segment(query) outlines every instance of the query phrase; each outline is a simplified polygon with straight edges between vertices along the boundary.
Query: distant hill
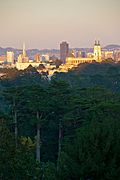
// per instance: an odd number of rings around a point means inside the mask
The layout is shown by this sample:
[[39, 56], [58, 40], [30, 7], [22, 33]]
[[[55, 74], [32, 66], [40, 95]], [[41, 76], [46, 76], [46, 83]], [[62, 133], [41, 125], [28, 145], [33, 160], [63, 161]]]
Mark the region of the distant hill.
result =
[[[55, 49], [45, 49], [41, 50], [37, 49], [29, 49], [26, 51], [28, 56], [30, 59], [34, 59], [35, 54], [39, 54], [37, 53], [42, 54], [47, 54], [54, 55], [52, 54], [59, 55], [59, 50]], [[0, 55], [6, 55], [6, 52], [9, 51], [13, 51], [15, 55], [15, 58], [17, 58], [19, 54], [23, 53], [22, 52], [22, 49], [17, 49], [10, 47], [4, 48], [0, 47]]]
[[103, 48], [105, 49], [111, 50], [120, 49], [120, 45], [112, 44], [108, 45]]

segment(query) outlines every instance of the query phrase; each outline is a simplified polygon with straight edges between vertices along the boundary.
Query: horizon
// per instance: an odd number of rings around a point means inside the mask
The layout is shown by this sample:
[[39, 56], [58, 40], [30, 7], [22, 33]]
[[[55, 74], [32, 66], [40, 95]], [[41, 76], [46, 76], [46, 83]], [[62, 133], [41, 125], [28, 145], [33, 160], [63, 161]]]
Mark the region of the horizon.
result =
[[[60, 48], [40, 48], [34, 47], [32, 48], [26, 48], [26, 50], [30, 50], [32, 49], [35, 50], [33, 49], [42, 50], [40, 51], [45, 50], [60, 50]], [[69, 43], [69, 49], [90, 49], [95, 48], [93, 47], [94, 45], [93, 43], [93, 46], [89, 47], [71, 47]], [[21, 50], [24, 48], [20, 47], [6, 46], [7, 47], [0, 46], [0, 48], [6, 49], [11, 48]], [[114, 44], [111, 43], [109, 44], [107, 44], [103, 46], [102, 44], [101, 47], [101, 48], [105, 48], [107, 46], [120, 46], [119, 44], [112, 43]], [[25, 47], [28, 47], [26, 45], [25, 43]], [[66, 42], [67, 42], [67, 41], [66, 40]], [[100, 42], [100, 44], [101, 44], [101, 43]]]
[[38, 49], [59, 49], [59, 42], [64, 41], [71, 42], [71, 47], [86, 47], [90, 48], [96, 39], [98, 39], [104, 44], [120, 44], [120, 39], [119, 35], [120, 27], [120, 20], [119, 22], [120, 13], [119, 9], [120, 5], [120, 0], [100, 0], [102, 1], [94, 0], [70, 0], [72, 1], [66, 0], [57, 1], [55, 0], [46, 0], [42, 1], [36, 0], [25, 0], [27, 1], [21, 0], [22, 1], [14, 0], [9, 1], [5, 0], [0, 0], [0, 19], [2, 23], [0, 37], [2, 46], [21, 48], [20, 44], [25, 41], [29, 49], [33, 49], [35, 46]]

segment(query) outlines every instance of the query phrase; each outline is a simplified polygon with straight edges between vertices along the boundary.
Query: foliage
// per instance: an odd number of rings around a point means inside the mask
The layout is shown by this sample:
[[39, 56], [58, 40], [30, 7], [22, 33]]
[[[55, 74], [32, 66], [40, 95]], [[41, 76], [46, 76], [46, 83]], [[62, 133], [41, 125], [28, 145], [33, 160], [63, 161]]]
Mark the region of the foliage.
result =
[[[9, 73], [14, 73], [11, 76], [0, 80], [0, 139], [0, 179], [17, 179], [30, 179], [61, 180], [72, 179], [77, 180], [81, 179], [88, 180], [97, 180], [109, 179], [107, 180], [119, 179], [120, 175], [120, 155], [119, 157], [120, 146], [120, 81], [119, 77], [120, 73], [120, 65], [118, 64], [104, 62], [100, 64], [96, 63], [90, 64], [83, 64], [74, 69], [71, 70], [67, 73], [55, 73], [51, 81], [49, 81], [38, 74], [34, 68], [28, 67], [25, 71], [9, 70]], [[36, 161], [36, 148], [39, 144], [41, 149], [37, 149], [41, 156], [41, 162]], [[16, 125], [15, 118], [17, 121], [17, 141], [18, 143], [16, 147], [15, 143], [15, 129]], [[38, 139], [38, 133], [40, 136]]]

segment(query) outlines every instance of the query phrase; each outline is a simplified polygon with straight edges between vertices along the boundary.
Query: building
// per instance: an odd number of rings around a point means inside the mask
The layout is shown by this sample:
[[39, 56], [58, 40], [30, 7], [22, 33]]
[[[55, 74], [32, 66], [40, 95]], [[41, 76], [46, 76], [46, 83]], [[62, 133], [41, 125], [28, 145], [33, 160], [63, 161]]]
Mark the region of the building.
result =
[[29, 61], [29, 59], [26, 53], [25, 46], [25, 42], [23, 45], [23, 53], [18, 56], [18, 63], [28, 63]]
[[34, 61], [36, 62], [40, 62], [41, 59], [39, 58], [41, 58], [40, 55], [41, 54], [36, 54], [34, 57]]
[[39, 67], [40, 63], [35, 62], [31, 61], [33, 62], [23, 63], [16, 62], [16, 67], [18, 70], [22, 70], [26, 69], [30, 64], [31, 66], [36, 68]]
[[6, 55], [1, 55], [0, 58], [0, 64], [2, 64], [7, 61], [7, 59]]
[[[19, 70], [24, 70], [25, 69], [30, 65], [36, 68], [38, 68], [41, 63], [40, 59], [40, 55], [38, 54], [36, 55], [34, 60], [30, 60], [28, 56], [27, 55], [25, 48], [25, 44], [23, 44], [23, 50], [22, 55], [21, 53], [18, 57], [18, 61], [16, 63], [16, 68]], [[52, 65], [51, 68], [53, 68]], [[47, 57], [48, 59], [48, 56]]]
[[101, 62], [102, 60], [102, 53], [100, 43], [101, 42], [97, 41], [99, 42], [95, 41], [94, 48], [94, 60], [97, 62]]
[[93, 58], [94, 60], [94, 54], [92, 53], [87, 53], [87, 58]]
[[66, 62], [66, 58], [68, 57], [69, 51], [69, 44], [66, 42], [62, 42], [60, 45], [60, 59], [64, 65]]
[[66, 64], [61, 64], [63, 65], [59, 66], [59, 68], [61, 72], [66, 72], [70, 69], [74, 67], [77, 67], [79, 64], [84, 63], [92, 63], [94, 60], [94, 58], [85, 58], [87, 57], [83, 58], [79, 57], [76, 58], [74, 52], [75, 51], [71, 51], [71, 53], [69, 53], [69, 57], [66, 58]]
[[114, 51], [105, 51], [104, 54], [104, 59], [114, 59]]
[[97, 42], [95, 42], [94, 47], [94, 53], [89, 53], [88, 52], [87, 57], [83, 57], [83, 58], [80, 57], [76, 58], [73, 51], [68, 55], [70, 56], [66, 58], [66, 66], [72, 66], [70, 67], [75, 66], [79, 65], [77, 64], [86, 63], [90, 63], [94, 62], [92, 61], [101, 62], [101, 53], [102, 55], [101, 51], [101, 47], [99, 41]]
[[86, 52], [81, 51], [77, 51], [76, 56], [78, 58], [85, 58], [86, 56]]
[[49, 62], [49, 58], [50, 59], [48, 54], [43, 54], [41, 57], [41, 61], [44, 62]]
[[92, 58], [80, 58], [68, 57], [66, 60], [66, 64], [72, 66], [70, 65], [77, 66], [78, 64], [85, 63], [91, 63], [95, 60]]
[[7, 51], [7, 63], [9, 63], [13, 64], [14, 62], [14, 52], [10, 51]]
[[119, 49], [115, 51], [114, 50], [114, 55], [115, 61], [120, 61], [120, 49]]

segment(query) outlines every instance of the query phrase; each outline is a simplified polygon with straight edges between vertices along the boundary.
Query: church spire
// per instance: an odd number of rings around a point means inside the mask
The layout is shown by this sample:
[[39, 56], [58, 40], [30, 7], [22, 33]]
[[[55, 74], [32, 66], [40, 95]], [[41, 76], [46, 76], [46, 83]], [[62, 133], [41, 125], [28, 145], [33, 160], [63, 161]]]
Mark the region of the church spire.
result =
[[26, 56], [25, 43], [23, 43], [23, 56], [25, 57]]

